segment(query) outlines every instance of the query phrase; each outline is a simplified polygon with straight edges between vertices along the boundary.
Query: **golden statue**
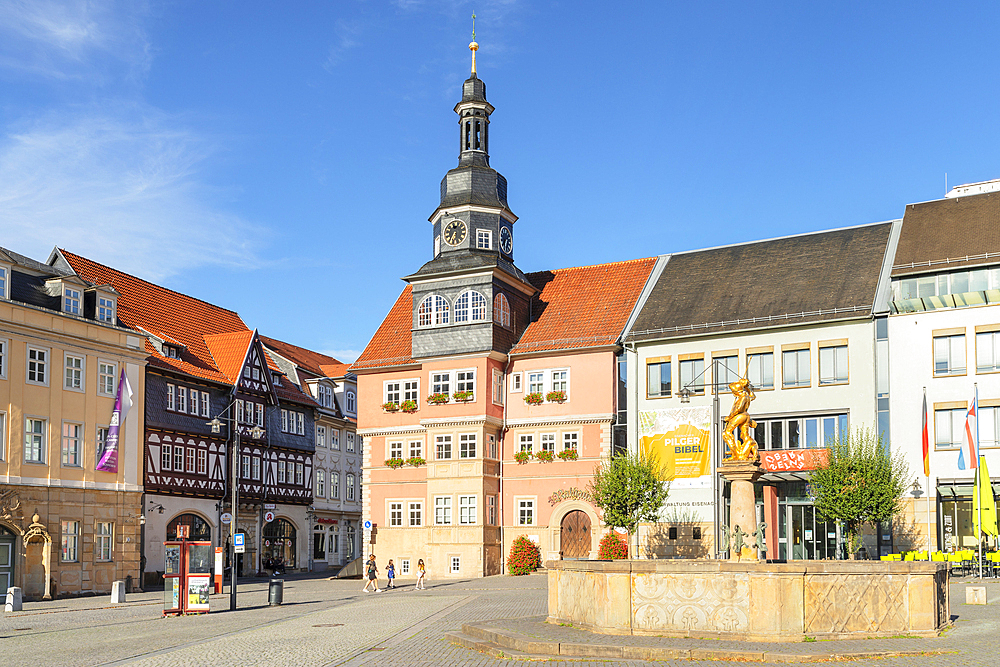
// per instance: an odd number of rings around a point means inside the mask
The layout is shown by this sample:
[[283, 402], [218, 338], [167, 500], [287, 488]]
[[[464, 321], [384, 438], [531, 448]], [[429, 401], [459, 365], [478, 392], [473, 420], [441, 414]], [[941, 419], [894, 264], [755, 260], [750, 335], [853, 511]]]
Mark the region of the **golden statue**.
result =
[[[729, 384], [729, 388], [734, 397], [734, 402], [729, 414], [725, 419], [725, 425], [723, 431], [723, 439], [729, 448], [729, 455], [725, 460], [736, 461], [747, 461], [757, 463], [760, 459], [757, 442], [753, 438], [752, 431], [758, 424], [747, 414], [751, 402], [756, 398], [748, 378], [741, 378]], [[737, 429], [741, 432], [737, 441]]]

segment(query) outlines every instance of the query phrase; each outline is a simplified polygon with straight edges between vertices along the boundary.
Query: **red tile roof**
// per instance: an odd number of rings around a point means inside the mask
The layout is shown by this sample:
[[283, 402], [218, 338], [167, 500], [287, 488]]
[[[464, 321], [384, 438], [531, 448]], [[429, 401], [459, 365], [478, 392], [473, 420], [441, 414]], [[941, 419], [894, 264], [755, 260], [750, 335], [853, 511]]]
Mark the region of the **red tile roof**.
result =
[[539, 290], [532, 307], [534, 318], [510, 353], [521, 354], [543, 351], [604, 346], [615, 343], [621, 334], [656, 262], [656, 257], [604, 264], [533, 273], [526, 275], [530, 282]]
[[146, 345], [150, 365], [170, 369], [209, 380], [232, 384], [226, 374], [220, 371], [205, 341], [205, 336], [240, 332], [247, 336], [251, 332], [237, 313], [148, 282], [61, 249], [61, 254], [81, 277], [93, 283], [111, 285], [119, 294], [117, 312], [119, 319], [132, 329], [148, 331], [159, 337], [177, 341], [185, 347], [179, 359], [165, 357], [158, 353], [147, 340]]
[[[618, 340], [656, 262], [656, 257], [621, 262], [540, 272], [527, 275], [528, 279], [539, 291], [532, 306], [534, 318], [510, 353], [521, 354], [542, 351], [596, 347], [612, 344]], [[403, 365], [414, 362], [411, 349], [412, 289], [407, 285], [360, 357], [350, 368], [356, 370]]]
[[325, 377], [336, 378], [345, 376], [350, 370], [351, 364], [337, 362], [336, 364], [325, 364], [320, 367]]
[[345, 369], [349, 366], [342, 363], [333, 357], [262, 335], [260, 338], [265, 345], [314, 375], [321, 377], [339, 377], [339, 375], [328, 375], [324, 369], [341, 367]]
[[230, 384], [235, 384], [241, 375], [253, 336], [253, 332], [248, 330], [225, 334], [205, 335], [204, 339], [217, 368], [225, 375]]
[[407, 285], [361, 355], [351, 367], [352, 370], [403, 365], [413, 363], [411, 343], [412, 311], [412, 287]]

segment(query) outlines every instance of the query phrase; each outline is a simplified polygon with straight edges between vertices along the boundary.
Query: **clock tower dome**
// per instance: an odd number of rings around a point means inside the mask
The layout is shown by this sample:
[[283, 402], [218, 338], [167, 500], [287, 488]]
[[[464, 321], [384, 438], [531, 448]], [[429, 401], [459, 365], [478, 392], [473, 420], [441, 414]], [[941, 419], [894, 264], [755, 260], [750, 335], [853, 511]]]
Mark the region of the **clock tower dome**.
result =
[[[495, 108], [487, 101], [485, 83], [477, 77], [475, 56], [479, 46], [474, 40], [469, 46], [472, 53], [472, 74], [463, 84], [461, 100], [454, 107], [459, 127], [459, 157], [457, 167], [447, 172], [440, 184], [440, 203], [429, 219], [432, 226], [433, 258], [415, 273], [403, 279], [413, 285], [413, 355], [419, 357], [492, 350], [506, 352], [527, 324], [528, 302], [535, 289], [513, 263], [514, 241], [513, 228], [517, 218], [507, 205], [507, 180], [490, 166], [489, 145], [490, 118]], [[496, 331], [497, 326], [510, 334]]]

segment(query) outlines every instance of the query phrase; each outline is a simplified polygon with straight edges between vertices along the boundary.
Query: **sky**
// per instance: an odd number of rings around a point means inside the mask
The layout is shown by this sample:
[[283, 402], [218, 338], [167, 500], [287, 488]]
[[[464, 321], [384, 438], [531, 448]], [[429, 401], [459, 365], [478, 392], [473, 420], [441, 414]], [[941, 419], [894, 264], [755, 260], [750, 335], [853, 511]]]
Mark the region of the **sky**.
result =
[[940, 198], [948, 185], [1000, 178], [995, 62], [1000, 61], [997, 3], [626, 2], [497, 0], [129, 1], [0, 0], [0, 245], [43, 261], [55, 245], [233, 311], [267, 335], [351, 361], [362, 351], [405, 284], [399, 281], [432, 257], [430, 215], [438, 204], [440, 179], [458, 162], [457, 102], [470, 67], [471, 13], [476, 12], [477, 70], [496, 109], [491, 118], [491, 163], [509, 182], [508, 203], [516, 215], [514, 261], [526, 272], [600, 263], [900, 218], [906, 204]]

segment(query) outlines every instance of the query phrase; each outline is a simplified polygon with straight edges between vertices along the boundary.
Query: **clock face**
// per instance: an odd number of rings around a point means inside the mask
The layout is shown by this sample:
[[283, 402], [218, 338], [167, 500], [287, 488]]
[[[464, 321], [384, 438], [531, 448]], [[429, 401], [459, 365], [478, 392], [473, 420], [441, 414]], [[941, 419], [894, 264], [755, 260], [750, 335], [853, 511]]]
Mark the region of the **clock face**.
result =
[[500, 231], [500, 237], [499, 244], [502, 251], [507, 254], [511, 254], [512, 244], [512, 234], [509, 227], [503, 226]]
[[456, 219], [449, 222], [445, 227], [443, 232], [443, 236], [446, 243], [452, 246], [456, 246], [463, 242], [467, 235], [467, 228], [464, 222]]

